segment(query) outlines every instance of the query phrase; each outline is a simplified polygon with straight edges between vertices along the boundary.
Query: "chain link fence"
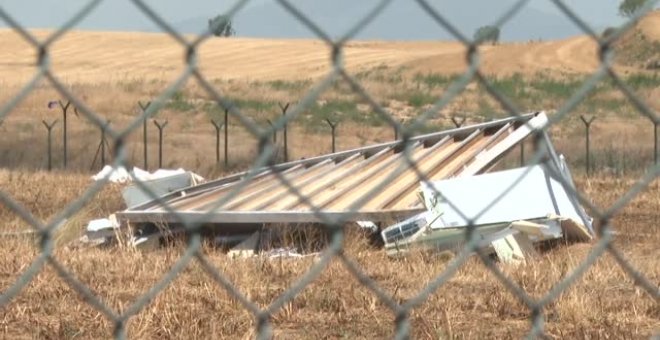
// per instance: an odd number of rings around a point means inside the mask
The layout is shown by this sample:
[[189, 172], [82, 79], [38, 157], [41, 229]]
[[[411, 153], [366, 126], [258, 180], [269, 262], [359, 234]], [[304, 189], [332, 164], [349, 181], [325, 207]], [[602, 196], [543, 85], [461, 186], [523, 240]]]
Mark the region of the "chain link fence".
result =
[[[102, 313], [114, 323], [114, 337], [125, 338], [127, 321], [138, 313], [163, 290], [193, 261], [197, 261], [213, 279], [253, 314], [259, 338], [268, 338], [272, 335], [271, 316], [292, 300], [316, 278], [334, 260], [340, 261], [357, 280], [371, 291], [395, 316], [396, 338], [409, 338], [411, 331], [409, 316], [412, 309], [419, 306], [453, 276], [475, 252], [495, 277], [531, 311], [529, 337], [544, 335], [544, 309], [577, 280], [606, 252], [614, 257], [623, 270], [657, 302], [660, 297], [659, 287], [634, 268], [613, 244], [612, 219], [632, 200], [654, 180], [660, 171], [657, 163], [624, 195], [606, 209], [597, 208], [582, 194], [572, 189], [571, 185], [562, 179], [563, 186], [589, 210], [602, 227], [598, 229], [597, 241], [584, 261], [540, 299], [533, 298], [501, 271], [489, 257], [477, 251], [479, 241], [472, 224], [465, 230], [466, 245], [440, 275], [415, 296], [402, 303], [396, 301], [343, 252], [344, 236], [344, 221], [325, 216], [319, 207], [315, 207], [283, 176], [275, 172], [281, 182], [312, 208], [330, 235], [330, 244], [310, 270], [266, 308], [260, 308], [233, 285], [225, 275], [215, 269], [202, 252], [200, 229], [204, 216], [194, 219], [179, 218], [190, 238], [185, 252], [164, 276], [128, 308], [119, 314], [107, 306], [54, 257], [54, 233], [60, 222], [72, 216], [107, 184], [107, 180], [92, 184], [83, 195], [46, 224], [40, 221], [0, 188], [0, 202], [31, 226], [40, 236], [40, 254], [13, 285], [2, 292], [0, 306], [6, 307], [47, 264], [89, 304]], [[183, 72], [126, 129], [116, 130], [70, 90], [51, 70], [50, 49], [53, 44], [92, 12], [103, 0], [93, 0], [84, 5], [77, 14], [44, 40], [40, 41], [0, 6], [0, 16], [36, 50], [38, 70], [21, 91], [0, 109], [0, 120], [4, 119], [35, 87], [37, 83], [45, 79], [85, 117], [105, 133], [115, 148], [114, 165], [122, 165], [127, 158], [125, 144], [126, 137], [154, 116], [169, 98], [189, 80], [194, 80], [222, 107], [260, 141], [263, 148], [243, 181], [247, 184], [257, 169], [267, 166], [274, 149], [270, 141], [274, 132], [282, 129], [312, 105], [318, 97], [338, 80], [347, 82], [355, 94], [363, 100], [395, 130], [405, 144], [425, 123], [463, 91], [469, 83], [475, 80], [513, 116], [521, 116], [521, 112], [511, 100], [496, 90], [480, 69], [481, 56], [479, 46], [482, 41], [475, 41], [461, 33], [449, 18], [427, 0], [414, 0], [440, 27], [448, 31], [467, 48], [465, 56], [469, 66], [432, 107], [404, 126], [376, 101], [346, 69], [344, 63], [344, 46], [391, 4], [392, 0], [381, 0], [365, 18], [338, 39], [332, 38], [288, 0], [277, 1], [291, 16], [309, 29], [330, 47], [332, 66], [328, 73], [286, 114], [275, 120], [269, 128], [260, 127], [241, 113], [198, 69], [198, 46], [212, 36], [210, 30], [189, 41], [143, 1], [131, 0], [137, 8], [180, 44], [185, 53]], [[600, 66], [570, 99], [550, 117], [550, 126], [568, 116], [599, 82], [609, 78], [640, 113], [657, 125], [660, 120], [652, 108], [633, 92], [613, 69], [613, 44], [659, 1], [649, 1], [615, 32], [604, 38], [571, 10], [570, 6], [560, 0], [551, 0], [559, 9], [599, 45]], [[500, 28], [528, 4], [530, 0], [520, 0], [492, 24]], [[389, 181], [385, 181], [353, 203], [354, 212], [368, 199], [386, 187]], [[420, 181], [429, 181], [416, 166], [410, 154], [411, 148], [407, 146], [403, 151], [409, 166], [415, 168]], [[238, 1], [225, 15], [232, 17], [250, 1]], [[221, 208], [232, 195], [238, 195], [244, 186], [239, 185], [229, 196], [215, 203], [215, 208]], [[541, 147], [529, 162], [538, 162], [547, 156]], [[135, 183], [155, 200], [160, 199], [144, 185]], [[171, 207], [165, 207], [169, 213], [177, 214]]]

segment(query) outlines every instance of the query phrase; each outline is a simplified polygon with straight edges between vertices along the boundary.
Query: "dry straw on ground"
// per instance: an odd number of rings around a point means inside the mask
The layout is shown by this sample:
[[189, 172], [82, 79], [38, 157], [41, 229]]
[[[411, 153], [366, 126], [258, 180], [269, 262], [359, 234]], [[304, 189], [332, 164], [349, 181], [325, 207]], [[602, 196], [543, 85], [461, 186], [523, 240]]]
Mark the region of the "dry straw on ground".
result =
[[[573, 285], [545, 309], [547, 334], [557, 338], [643, 338], [660, 331], [658, 302], [630, 279], [609, 255], [604, 255]], [[471, 259], [457, 274], [411, 314], [414, 337], [430, 338], [520, 338], [529, 328], [530, 311], [476, 259]], [[312, 284], [272, 317], [275, 335], [288, 338], [344, 337], [352, 338], [379, 338], [392, 336], [394, 315], [354, 278], [341, 263], [335, 260]], [[132, 338], [239, 338], [254, 336], [254, 318], [194, 262], [128, 324], [128, 335]], [[51, 267], [47, 266], [0, 314], [3, 338], [102, 338], [110, 335], [113, 325], [60, 279]], [[55, 252], [55, 258], [68, 268], [114, 310], [122, 311], [159, 280], [183, 252], [183, 244], [147, 253], [122, 249], [72, 249], [61, 241]], [[372, 248], [364, 238], [348, 230], [345, 244], [345, 253], [360, 264], [364, 271], [399, 302], [411, 297], [446, 268], [451, 257], [416, 254], [402, 260], [388, 259], [382, 250]], [[210, 261], [250, 299], [262, 307], [267, 306], [310, 268], [315, 259], [271, 261], [255, 259], [231, 260], [214, 248], [205, 245], [204, 251]], [[659, 238], [653, 231], [659, 219], [658, 187], [655, 183], [613, 220], [617, 234], [615, 244], [636, 268], [644, 273], [652, 283], [660, 282], [660, 266], [655, 255]], [[76, 199], [89, 183], [87, 177], [40, 174], [11, 175], [2, 173], [3, 189], [45, 219], [50, 218], [68, 203]], [[533, 297], [539, 298], [583, 261], [591, 249], [590, 244], [555, 247], [528, 264], [516, 268], [502, 267], [505, 273]], [[5, 239], [0, 254], [0, 287], [12, 285], [38, 253], [36, 243], [27, 240]], [[600, 206], [606, 207], [633, 185], [633, 179], [600, 177], [578, 180], [578, 186]], [[110, 188], [94, 199], [79, 215], [84, 218], [107, 215], [121, 203], [108, 198], [119, 194]], [[0, 217], [14, 228], [21, 228], [19, 220], [8, 209], [2, 209]], [[82, 234], [83, 224], [71, 224], [65, 233]]]

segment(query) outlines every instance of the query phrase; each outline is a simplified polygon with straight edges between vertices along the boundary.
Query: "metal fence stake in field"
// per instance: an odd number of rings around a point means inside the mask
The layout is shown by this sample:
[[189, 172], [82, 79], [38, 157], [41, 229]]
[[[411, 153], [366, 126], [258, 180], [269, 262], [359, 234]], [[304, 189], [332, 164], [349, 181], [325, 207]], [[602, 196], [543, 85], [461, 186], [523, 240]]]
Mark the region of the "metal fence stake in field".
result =
[[143, 121], [143, 151], [144, 165], [144, 169], [147, 170], [148, 168], [148, 151], [147, 130], [147, 125], [148, 117], [146, 117], [146, 111], [152, 103], [150, 101], [145, 104], [142, 104], [142, 102], [138, 101], [138, 104], [142, 111]]
[[225, 109], [224, 116], [224, 162], [225, 168], [227, 168], [229, 163], [228, 154], [228, 123], [229, 109]]
[[[67, 134], [67, 118], [68, 110], [70, 106], [70, 101], [69, 101], [65, 104], [61, 101], [58, 100], [58, 103], [63, 113], [63, 166], [66, 170], [67, 166], [68, 155], [67, 142], [68, 139]], [[76, 109], [76, 113], [77, 115], [77, 111]]]
[[106, 151], [106, 147], [110, 150], [110, 146], [106, 138], [106, 132], [111, 122], [110, 120], [107, 120], [105, 124], [101, 129], [101, 137], [99, 145], [97, 148], [94, 158], [90, 167], [90, 170], [92, 170], [100, 154], [101, 164], [101, 168], [106, 165], [106, 156], [105, 158]]
[[215, 129], [216, 133], [216, 164], [220, 164], [220, 132], [223, 126], [223, 123], [218, 123], [214, 120], [210, 120]]
[[[289, 157], [288, 156], [288, 137], [287, 130], [288, 122], [285, 122], [283, 130], [284, 156], [284, 162], [288, 162]], [[290, 103], [286, 103], [285, 105], [278, 103], [279, 106], [282, 112], [282, 116], [286, 118], [287, 112], [290, 106]]]
[[654, 165], [657, 165], [658, 163], [658, 126], [660, 123], [658, 122], [654, 122]]
[[459, 128], [463, 126], [463, 125], [466, 121], [466, 117], [464, 116], [452, 116], [451, 119], [454, 124], [456, 128]]
[[163, 155], [162, 150], [163, 152], [163, 131], [166, 126], [167, 126], [168, 122], [167, 120], [160, 124], [157, 120], [153, 120], [154, 124], [156, 125], [159, 130], [159, 168], [162, 168], [162, 163]]
[[47, 133], [47, 161], [48, 171], [52, 171], [52, 130], [58, 121], [56, 118], [55, 120], [50, 123], [49, 123], [44, 120], [42, 120], [43, 125], [45, 126], [48, 132]]
[[590, 116], [592, 117], [587, 118], [583, 115], [581, 115], [580, 118], [585, 125], [586, 137], [586, 167], [585, 165], [587, 176], [590, 176], [591, 172], [591, 167], [590, 146], [590, 131], [591, 125], [595, 119], [595, 116]]
[[[394, 141], [399, 140], [399, 126], [394, 125], [393, 127], [394, 131]], [[401, 120], [400, 123], [401, 123], [401, 127], [403, 127], [403, 120]]]
[[336, 151], [336, 145], [335, 140], [336, 142], [336, 136], [335, 131], [336, 133], [336, 127], [338, 126], [339, 122], [334, 123], [328, 119], [324, 120], [328, 123], [331, 129], [332, 137], [332, 153], [335, 153]]

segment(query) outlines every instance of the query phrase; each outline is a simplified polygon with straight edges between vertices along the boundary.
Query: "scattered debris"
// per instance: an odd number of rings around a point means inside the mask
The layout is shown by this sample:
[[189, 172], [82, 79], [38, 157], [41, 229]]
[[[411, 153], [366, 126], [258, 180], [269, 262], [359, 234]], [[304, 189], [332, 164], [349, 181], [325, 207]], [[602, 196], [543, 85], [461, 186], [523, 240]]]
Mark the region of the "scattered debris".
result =
[[[184, 172], [175, 171], [171, 172], [161, 173], [162, 177], [155, 176], [158, 172], [151, 176], [141, 176], [146, 179], [140, 179], [143, 187], [147, 188], [158, 196], [162, 196], [172, 192], [199, 184], [201, 177], [191, 172]], [[135, 184], [131, 184], [124, 189], [122, 193], [123, 198], [127, 206], [131, 207], [146, 203], [153, 200], [141, 187]]]
[[131, 171], [129, 171], [123, 166], [116, 167], [116, 168], [110, 165], [105, 165], [101, 171], [91, 177], [93, 181], [98, 181], [108, 177], [109, 182], [122, 184], [132, 182], [134, 178], [140, 181], [148, 181], [165, 178], [188, 173], [193, 177], [193, 180], [196, 184], [204, 182], [204, 178], [194, 173], [185, 170], [181, 168], [175, 170], [165, 169], [159, 169], [152, 173], [141, 169], [137, 167], [133, 167]]
[[101, 171], [95, 175], [91, 176], [92, 180], [97, 181], [101, 180], [107, 177], [109, 182], [114, 183], [127, 183], [133, 180], [132, 179], [131, 175], [127, 169], [123, 167], [119, 167], [115, 168], [109, 165], [105, 165]]
[[[162, 197], [161, 201], [151, 201], [131, 208], [118, 214], [120, 220], [135, 225], [157, 221], [167, 224], [175, 224], [182, 219], [195, 219], [204, 213], [204, 222], [221, 230], [228, 225], [295, 223], [326, 223], [322, 217], [349, 222], [368, 221], [379, 223], [412, 216], [424, 210], [416, 196], [419, 181], [418, 170], [434, 181], [460, 176], [469, 176], [488, 171], [509, 151], [523, 143], [526, 138], [537, 132], [548, 145], [547, 136], [542, 133], [549, 119], [542, 111], [518, 117], [514, 117], [410, 138], [407, 146], [401, 140], [255, 169], [177, 191]], [[363, 197], [367, 198], [356, 211], [352, 211], [356, 201]], [[416, 163], [416, 167], [408, 165], [407, 157]], [[384, 181], [388, 182], [387, 191], [380, 187]], [[321, 214], [309, 207], [322, 207]], [[288, 185], [284, 184], [280, 177], [287, 179]], [[165, 210], [164, 203], [173, 208]], [[375, 195], [363, 195], [375, 191]], [[219, 201], [225, 203], [217, 207]]]
[[[479, 248], [491, 248], [504, 261], [515, 262], [524, 261], [524, 254], [530, 252], [532, 243], [562, 238], [572, 241], [589, 242], [593, 236], [592, 221], [559, 181], [553, 177], [544, 164], [468, 177], [461, 177], [421, 184], [421, 198], [428, 211], [382, 230], [382, 235], [387, 253], [391, 256], [403, 255], [412, 247], [440, 250], [456, 250], [465, 243], [466, 229], [473, 225], [474, 231], [480, 241]], [[566, 172], [561, 168], [556, 168], [563, 177]], [[566, 180], [567, 184], [572, 186], [572, 181]]]
[[[153, 200], [141, 187], [132, 181], [136, 180], [140, 181], [142, 185], [158, 196], [162, 196], [174, 191], [203, 183], [204, 178], [194, 173], [180, 169], [174, 170], [160, 169], [152, 173], [135, 167], [130, 172], [124, 167], [113, 167], [107, 164], [101, 171], [92, 177], [95, 182], [107, 177], [110, 182], [127, 185], [121, 193], [127, 208]], [[108, 242], [115, 239], [120, 228], [120, 224], [114, 213], [107, 218], [96, 219], [89, 222], [87, 226], [85, 238], [81, 238], [79, 242], [88, 243]], [[153, 239], [159, 240], [160, 235], [142, 235], [138, 234], [132, 236], [129, 241], [133, 246], [145, 247], [153, 245]]]
[[86, 237], [90, 240], [105, 239], [115, 237], [118, 230], [120, 226], [116, 218], [116, 214], [111, 214], [109, 218], [105, 218], [92, 220], [88, 223], [86, 230]]
[[[542, 112], [410, 138], [409, 155], [404, 154], [404, 145], [397, 141], [266, 167], [204, 183], [198, 175], [182, 170], [160, 170], [152, 174], [135, 167], [130, 171], [105, 167], [94, 179], [110, 176], [110, 181], [127, 184], [122, 195], [129, 209], [117, 213], [117, 218], [101, 219], [90, 222], [87, 237], [96, 239], [110, 237], [124, 226], [131, 225], [130, 243], [136, 247], [147, 248], [160, 246], [162, 237], [183, 231], [181, 220], [196, 219], [212, 232], [214, 245], [227, 249], [230, 258], [264, 257], [269, 258], [297, 258], [313, 256], [273, 241], [275, 232], [269, 226], [276, 224], [324, 223], [317, 211], [309, 206], [319, 207], [325, 218], [357, 223], [364, 230], [383, 240], [385, 250], [389, 256], [402, 256], [414, 248], [443, 252], [455, 251], [465, 244], [467, 231], [471, 230], [477, 250], [498, 256], [501, 261], [514, 264], [523, 263], [533, 256], [538, 243], [565, 238], [570, 241], [588, 242], [593, 238], [592, 221], [571, 194], [574, 185], [562, 155], [558, 156], [544, 130], [549, 118]], [[542, 148], [548, 155], [544, 164], [490, 173], [498, 161], [532, 134], [537, 134], [535, 150]], [[131, 183], [133, 176], [161, 198], [153, 201], [136, 183]], [[404, 220], [382, 230], [378, 225], [394, 219]], [[364, 196], [364, 201], [357, 211], [352, 211], [353, 204]], [[416, 167], [404, 166], [407, 158], [415, 162]], [[420, 172], [429, 180], [419, 184]], [[385, 189], [379, 186], [385, 181], [389, 182]], [[280, 177], [287, 178], [288, 184], [284, 185]]]

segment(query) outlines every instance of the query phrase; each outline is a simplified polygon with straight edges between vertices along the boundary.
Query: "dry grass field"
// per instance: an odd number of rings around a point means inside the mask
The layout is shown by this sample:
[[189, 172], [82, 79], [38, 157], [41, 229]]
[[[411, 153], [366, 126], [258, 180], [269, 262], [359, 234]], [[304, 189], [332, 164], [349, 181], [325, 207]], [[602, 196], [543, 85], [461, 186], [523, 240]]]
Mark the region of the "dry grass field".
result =
[[[99, 129], [82, 116], [69, 115], [69, 171], [62, 170], [61, 110], [47, 108], [47, 102], [64, 98], [43, 80], [0, 124], [0, 188], [41, 220], [51, 220], [90, 186], [89, 175], [101, 166], [91, 163], [99, 142]], [[184, 68], [184, 51], [172, 38], [162, 34], [91, 32], [72, 31], [54, 43], [50, 51], [53, 71], [77, 97], [118, 129], [128, 126], [139, 115], [138, 101], [153, 101]], [[626, 192], [653, 162], [653, 127], [609, 81], [603, 81], [567, 118], [551, 130], [554, 144], [572, 165], [578, 186], [597, 206], [607, 208]], [[280, 115], [277, 103], [296, 102], [329, 70], [330, 49], [317, 40], [209, 39], [199, 49], [199, 67], [208, 80], [261, 128]], [[404, 123], [428, 110], [466, 68], [464, 47], [454, 42], [350, 42], [345, 48], [346, 67], [376, 101]], [[546, 334], [551, 338], [606, 339], [647, 338], [660, 332], [660, 302], [635, 283], [610, 254], [605, 254], [582, 276], [544, 310]], [[70, 242], [82, 234], [87, 221], [122, 209], [120, 188], [109, 186], [98, 193], [56, 233], [54, 257], [116, 312], [124, 311], [163, 276], [185, 250], [179, 243], [150, 253], [125, 248], [81, 249]], [[481, 68], [491, 82], [522, 110], [558, 111], [599, 64], [595, 42], [582, 36], [564, 40], [481, 46]], [[471, 259], [444, 285], [410, 314], [413, 338], [521, 338], [529, 330], [531, 313], [476, 257]], [[315, 281], [271, 317], [276, 338], [385, 338], [393, 336], [395, 316], [335, 258]], [[128, 338], [254, 338], [255, 318], [193, 261], [178, 277], [127, 323]], [[170, 123], [165, 131], [164, 168], [184, 167], [211, 178], [246, 168], [255, 157], [257, 141], [237, 120], [230, 120], [230, 168], [215, 164], [215, 132], [209, 120], [222, 118], [222, 108], [192, 79], [153, 118]], [[110, 337], [114, 325], [59, 277], [52, 266], [47, 264], [22, 291], [0, 310], [0, 339], [93, 339]], [[393, 129], [340, 79], [290, 124], [289, 145], [293, 160], [330, 152], [330, 131], [323, 119], [339, 121], [338, 150], [392, 140]], [[415, 254], [403, 260], [391, 260], [348, 227], [343, 251], [399, 303], [414, 296], [448, 266], [452, 257]], [[612, 219], [617, 249], [656, 286], [660, 285], [657, 227], [660, 215], [659, 185], [656, 181]], [[271, 261], [260, 259], [232, 260], [206, 243], [203, 250], [207, 257], [249, 299], [264, 309], [314, 264], [314, 259]], [[660, 76], [657, 70], [646, 68], [649, 58], [660, 58], [660, 12], [651, 13], [622, 41], [615, 69], [654, 112], [660, 111]], [[553, 247], [529, 263], [516, 268], [498, 264], [505, 274], [534, 298], [540, 298], [581, 263], [594, 248], [589, 243]], [[0, 104], [9, 101], [33, 74], [36, 51], [11, 30], [0, 30], [4, 48], [0, 51]], [[420, 133], [451, 127], [451, 116], [462, 115], [470, 124], [506, 116], [505, 110], [474, 81], [448, 105], [436, 113]], [[6, 291], [39, 254], [38, 240], [2, 237], [0, 255], [0, 291]], [[585, 163], [584, 130], [579, 114], [597, 116], [592, 131], [593, 156], [597, 175], [589, 178], [581, 173]], [[54, 130], [54, 172], [45, 172], [46, 133], [41, 121], [61, 120]], [[128, 135], [128, 162], [142, 167], [142, 127]], [[23, 230], [29, 227], [13, 212], [0, 203], [1, 232]], [[155, 127], [149, 122], [149, 169], [156, 169], [158, 139]], [[34, 31], [40, 39], [49, 32]]]
[[[605, 254], [572, 286], [544, 309], [546, 333], [552, 338], [617, 339], [647, 338], [660, 330], [659, 302], [634, 283], [609, 254]], [[530, 311], [475, 258], [469, 260], [448, 282], [411, 313], [412, 334], [416, 338], [521, 338], [529, 329]], [[394, 335], [394, 314], [354, 278], [338, 260], [334, 260], [313, 283], [273, 316], [272, 323], [277, 338], [386, 338]], [[171, 338], [249, 338], [254, 336], [255, 319], [193, 261], [169, 286], [128, 323], [128, 337], [144, 339]], [[122, 249], [77, 249], [66, 246], [67, 233], [80, 229], [87, 218], [108, 214], [121, 206], [116, 190], [108, 187], [86, 206], [58, 236], [55, 257], [115, 311], [123, 311], [160, 279], [183, 252], [183, 244], [146, 253]], [[113, 325], [74, 291], [47, 265], [0, 314], [2, 338], [105, 338], [111, 334]], [[345, 241], [345, 253], [397, 301], [402, 302], [413, 296], [447, 267], [451, 258], [416, 254], [403, 260], [390, 260], [383, 252], [368, 245], [365, 239], [349, 231]], [[660, 268], [657, 259], [659, 210], [658, 183], [654, 183], [611, 221], [617, 234], [615, 246], [656, 286], [660, 281]], [[203, 250], [210, 262], [232, 281], [243, 294], [264, 309], [314, 264], [314, 259], [272, 261], [254, 259], [234, 260], [206, 245]], [[89, 182], [87, 177], [61, 174], [27, 173], [18, 175], [5, 171], [0, 174], [4, 190], [41, 218], [48, 219], [81, 194]], [[553, 248], [529, 263], [517, 268], [497, 265], [517, 284], [534, 298], [540, 298], [584, 260], [593, 247], [587, 243]], [[0, 263], [0, 286], [8, 288], [39, 254], [36, 241], [4, 238]], [[608, 207], [633, 184], [634, 180], [600, 175], [592, 179], [578, 178], [578, 187], [599, 206]], [[4, 206], [0, 211], [0, 218], [12, 225], [23, 225]]]

